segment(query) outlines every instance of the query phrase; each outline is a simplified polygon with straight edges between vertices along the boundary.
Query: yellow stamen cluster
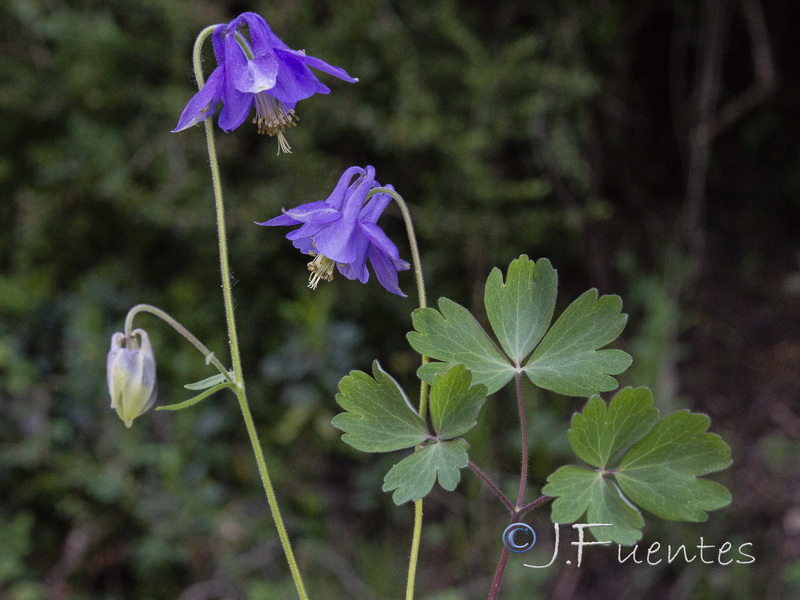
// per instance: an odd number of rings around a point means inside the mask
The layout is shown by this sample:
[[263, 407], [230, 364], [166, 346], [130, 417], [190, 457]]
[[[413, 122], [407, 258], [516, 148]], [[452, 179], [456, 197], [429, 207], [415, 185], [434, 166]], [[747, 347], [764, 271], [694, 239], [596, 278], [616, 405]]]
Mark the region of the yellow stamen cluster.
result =
[[256, 117], [252, 121], [257, 125], [259, 134], [265, 134], [271, 136], [277, 136], [279, 144], [279, 152], [291, 153], [291, 149], [283, 134], [285, 130], [296, 125], [299, 120], [294, 110], [287, 110], [284, 104], [269, 94], [263, 92], [255, 94]]
[[333, 278], [334, 270], [336, 263], [335, 261], [321, 254], [316, 254], [314, 260], [308, 263], [308, 270], [312, 273], [309, 278], [309, 288], [316, 289], [318, 283], [322, 280], [330, 282]]

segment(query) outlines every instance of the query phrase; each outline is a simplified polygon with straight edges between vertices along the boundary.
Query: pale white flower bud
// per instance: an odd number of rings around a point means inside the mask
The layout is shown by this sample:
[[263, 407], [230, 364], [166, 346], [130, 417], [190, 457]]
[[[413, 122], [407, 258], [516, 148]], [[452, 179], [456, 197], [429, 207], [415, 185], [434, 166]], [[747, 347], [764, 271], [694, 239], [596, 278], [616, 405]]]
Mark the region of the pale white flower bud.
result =
[[113, 334], [107, 360], [107, 379], [111, 402], [111, 408], [115, 409], [127, 427], [131, 427], [133, 420], [151, 408], [156, 399], [156, 370], [154, 357], [147, 333], [141, 329], [137, 329], [132, 332], [132, 338], [127, 341], [124, 334], [118, 332]]

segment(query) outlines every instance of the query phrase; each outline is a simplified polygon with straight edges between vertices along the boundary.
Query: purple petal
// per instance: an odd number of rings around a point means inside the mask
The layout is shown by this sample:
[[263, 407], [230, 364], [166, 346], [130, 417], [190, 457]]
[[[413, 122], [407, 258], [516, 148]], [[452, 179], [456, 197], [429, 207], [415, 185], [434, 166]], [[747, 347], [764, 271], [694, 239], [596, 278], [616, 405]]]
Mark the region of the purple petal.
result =
[[359, 225], [361, 230], [368, 239], [384, 254], [393, 259], [399, 259], [399, 252], [396, 246], [377, 224], [360, 222]]
[[397, 271], [394, 263], [387, 257], [380, 252], [375, 246], [371, 246], [369, 252], [370, 263], [378, 280], [386, 290], [402, 297], [408, 297], [399, 289]]
[[316, 234], [327, 225], [324, 224], [304, 224], [296, 230], [289, 232], [285, 237], [290, 240], [294, 240], [303, 237], [308, 237], [310, 238]]
[[342, 214], [337, 208], [325, 201], [317, 201], [300, 205], [294, 208], [284, 211], [285, 214], [301, 222], [308, 223], [330, 223], [341, 218]]
[[291, 54], [299, 61], [309, 66], [325, 72], [343, 80], [354, 83], [360, 81], [356, 78], [352, 78], [343, 68], [333, 66], [318, 58], [306, 55], [304, 52], [290, 50], [286, 52]]
[[401, 259], [391, 259], [393, 264], [394, 264], [395, 270], [399, 271], [408, 270], [412, 266], [408, 262]]
[[293, 246], [299, 250], [304, 254], [317, 254], [317, 251], [309, 237], [304, 237], [296, 240], [292, 240]]
[[339, 272], [345, 277], [350, 280], [358, 279], [362, 284], [367, 283], [369, 276], [369, 272], [366, 266], [366, 261], [354, 261], [352, 264], [337, 265]]
[[358, 216], [367, 194], [374, 181], [374, 168], [368, 165], [364, 177], [360, 180], [354, 190], [349, 189], [341, 209], [342, 218], [321, 230], [313, 239], [322, 254], [340, 263], [351, 263], [355, 257], [354, 236], [357, 231], [357, 222]]
[[374, 195], [361, 211], [359, 219], [362, 223], [376, 223], [379, 218], [392, 199], [388, 194], [382, 193]]
[[253, 94], [239, 91], [234, 83], [242, 77], [247, 77], [242, 73], [247, 71], [247, 61], [233, 34], [229, 31], [224, 40], [225, 62], [225, 77], [223, 89], [223, 97], [224, 107], [219, 116], [218, 123], [222, 129], [229, 132], [243, 123], [249, 113], [253, 103]]
[[369, 273], [366, 266], [367, 255], [370, 245], [368, 238], [356, 231], [352, 243], [356, 257], [349, 263], [343, 265], [339, 265], [339, 271], [349, 279], [357, 279], [362, 283], [366, 283], [369, 277]]
[[279, 67], [278, 60], [272, 55], [268, 55], [254, 60], [248, 60], [244, 69], [238, 71], [236, 75], [235, 88], [242, 92], [249, 93], [257, 93], [272, 89], [275, 85]]
[[222, 67], [217, 67], [212, 73], [203, 87], [190, 99], [180, 117], [177, 125], [173, 132], [181, 131], [190, 127], [210, 117], [215, 113], [216, 107], [221, 95], [224, 70]]
[[264, 222], [255, 222], [255, 224], [263, 226], [288, 226], [301, 224], [301, 221], [296, 220], [292, 218], [285, 214], [283, 214]]
[[355, 222], [348, 222], [344, 219], [340, 219], [334, 223], [326, 226], [314, 235], [313, 241], [321, 254], [339, 263], [351, 263], [355, 258], [355, 248], [352, 242], [355, 232]]
[[224, 105], [218, 119], [218, 124], [224, 131], [229, 132], [239, 127], [246, 119], [251, 109], [253, 97], [252, 94], [244, 94], [236, 91], [227, 95], [224, 100]]
[[257, 58], [263, 50], [267, 49], [270, 51], [273, 49], [289, 50], [289, 47], [285, 44], [274, 34], [269, 26], [261, 16], [252, 12], [247, 12], [240, 14], [235, 21], [237, 25], [241, 25], [243, 20], [248, 25], [254, 54]]
[[226, 25], [222, 24], [218, 24], [215, 28], [212, 34], [212, 44], [216, 60], [219, 66], [223, 66], [225, 59], [225, 52], [224, 48], [223, 35], [226, 29]]
[[365, 175], [366, 171], [359, 167], [349, 167], [340, 178], [335, 188], [327, 200], [328, 203], [340, 210], [342, 209], [352, 178], [357, 175]]
[[287, 60], [284, 59], [285, 53], [278, 52], [278, 58], [281, 63], [275, 85], [270, 92], [275, 98], [284, 103], [295, 102], [309, 97], [316, 93], [325, 94], [330, 93], [330, 89], [319, 81], [309, 68], [292, 57]]
[[375, 170], [373, 166], [368, 166], [363, 170], [364, 174], [363, 178], [359, 178], [348, 190], [345, 199], [344, 204], [340, 209], [346, 219], [357, 219], [364, 205], [368, 193], [374, 183]]

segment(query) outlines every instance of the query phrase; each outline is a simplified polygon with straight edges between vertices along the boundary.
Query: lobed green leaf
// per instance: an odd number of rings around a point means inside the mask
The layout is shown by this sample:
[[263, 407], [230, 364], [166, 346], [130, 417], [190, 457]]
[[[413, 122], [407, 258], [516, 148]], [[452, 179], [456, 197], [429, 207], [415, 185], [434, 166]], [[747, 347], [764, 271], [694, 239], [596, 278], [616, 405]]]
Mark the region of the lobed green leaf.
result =
[[438, 311], [432, 308], [417, 309], [412, 314], [412, 321], [415, 331], [408, 333], [407, 338], [412, 347], [421, 354], [448, 364], [448, 366], [422, 368], [418, 371], [419, 377], [432, 385], [434, 373], [449, 369], [451, 365], [462, 364], [471, 371], [474, 383], [486, 384], [488, 394], [494, 393], [509, 381], [515, 373], [515, 369], [490, 338], [471, 313], [464, 307], [446, 298], [440, 298]]
[[[494, 269], [487, 278], [484, 299], [488, 319], [503, 351], [499, 349], [475, 318], [466, 308], [445, 298], [439, 299], [439, 311], [431, 308], [417, 309], [412, 315], [414, 330], [407, 335], [412, 348], [437, 361], [423, 365], [418, 371], [418, 376], [429, 384], [455, 364], [462, 364], [472, 371], [474, 382], [486, 385], [488, 395], [496, 392], [522, 369], [535, 385], [564, 395], [587, 396], [616, 388], [618, 384], [614, 377], [629, 367], [633, 359], [622, 350], [601, 348], [617, 338], [625, 326], [627, 315], [621, 313], [622, 303], [618, 296], [598, 296], [597, 290], [589, 290], [574, 301], [548, 330], [553, 315], [557, 290], [557, 273], [545, 258], [536, 262], [523, 255], [510, 263], [505, 280], [500, 269]], [[518, 366], [530, 354], [524, 367]]]
[[454, 490], [460, 479], [460, 469], [468, 465], [467, 443], [462, 437], [454, 440], [430, 443], [393, 466], [384, 478], [383, 491], [388, 492], [393, 490], [393, 502], [398, 505], [408, 501], [416, 501], [426, 496], [431, 490], [437, 479], [443, 489], [450, 491]]
[[472, 377], [470, 371], [462, 365], [454, 365], [443, 375], [436, 375], [430, 391], [429, 399], [431, 416], [434, 428], [440, 439], [449, 439], [462, 435], [474, 427], [479, 412], [485, 400], [487, 389], [485, 385], [481, 384], [471, 385]]
[[336, 400], [345, 412], [336, 415], [332, 421], [333, 426], [344, 432], [342, 440], [357, 449], [366, 452], [386, 452], [416, 446], [425, 440], [428, 435], [427, 426], [413, 408], [402, 389], [393, 378], [383, 371], [378, 362], [373, 361], [373, 378], [361, 371], [353, 371], [341, 380]]
[[577, 396], [587, 396], [616, 388], [618, 383], [611, 375], [619, 374], [630, 366], [632, 358], [623, 351], [614, 349], [598, 350], [619, 336], [627, 321], [627, 315], [621, 313], [622, 303], [620, 297], [607, 295], [599, 298], [596, 288], [584, 293], [568, 306], [547, 333], [523, 369], [533, 383], [540, 387], [566, 395]]
[[568, 438], [575, 453], [596, 469], [573, 466], [562, 467], [549, 477], [542, 493], [556, 497], [551, 518], [558, 523], [574, 522], [586, 512], [589, 523], [611, 523], [614, 527], [592, 528], [598, 540], [610, 540], [622, 544], [632, 544], [641, 537], [642, 520], [636, 505], [668, 520], [702, 521], [707, 518], [706, 511], [720, 508], [730, 502], [730, 494], [723, 485], [697, 477], [726, 468], [730, 463], [730, 448], [718, 436], [706, 433], [711, 421], [704, 415], [681, 411], [659, 420], [650, 390], [626, 388], [615, 395], [608, 406], [597, 396], [590, 398], [581, 413], [574, 416]]
[[617, 393], [607, 407], [604, 401], [598, 396], [591, 397], [581, 413], [577, 413], [573, 416], [568, 437], [571, 446], [579, 457], [594, 467], [606, 468], [613, 457], [647, 434], [658, 420], [658, 412], [654, 405], [652, 394], [648, 388], [642, 387], [636, 389], [626, 388]]
[[493, 331], [507, 355], [518, 365], [524, 360], [541, 340], [550, 325], [554, 311], [557, 293], [557, 273], [547, 259], [541, 259], [537, 262], [529, 259], [527, 255], [523, 255], [510, 263], [505, 283], [500, 269], [494, 268], [486, 281], [484, 299], [487, 315]]
[[705, 521], [707, 517], [706, 511], [718, 509], [730, 503], [730, 494], [724, 486], [712, 481], [700, 479], [696, 477], [724, 469], [731, 464], [730, 448], [718, 435], [706, 433], [711, 421], [706, 415], [692, 413], [685, 410], [667, 416], [654, 426], [650, 433], [631, 448], [624, 458], [615, 476], [622, 490], [635, 502], [647, 510], [665, 519], [688, 521]]
[[551, 519], [557, 523], [571, 523], [576, 521], [586, 512], [588, 523], [606, 524], [611, 526], [595, 527], [589, 528], [598, 541], [611, 541], [621, 544], [632, 544], [641, 539], [641, 532], [644, 522], [640, 512], [623, 497], [618, 487], [611, 481], [604, 477], [600, 471], [569, 465], [560, 468], [548, 477], [548, 483], [544, 486], [542, 493], [551, 496], [557, 496], [552, 507]]

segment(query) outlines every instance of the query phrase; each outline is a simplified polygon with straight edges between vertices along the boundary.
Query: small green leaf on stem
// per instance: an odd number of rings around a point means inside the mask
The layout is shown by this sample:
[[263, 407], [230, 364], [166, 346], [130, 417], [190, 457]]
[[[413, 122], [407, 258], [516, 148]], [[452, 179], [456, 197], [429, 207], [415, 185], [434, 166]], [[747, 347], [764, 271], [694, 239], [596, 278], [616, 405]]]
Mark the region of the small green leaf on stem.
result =
[[560, 468], [548, 478], [548, 483], [543, 489], [543, 493], [557, 497], [553, 504], [551, 516], [555, 523], [573, 523], [587, 512], [587, 523], [599, 523], [612, 525], [609, 527], [595, 527], [589, 529], [599, 541], [613, 541], [620, 544], [634, 544], [642, 537], [641, 529], [644, 523], [641, 513], [623, 497], [615, 483], [604, 477], [599, 471], [570, 465]]
[[494, 268], [486, 281], [484, 299], [487, 315], [493, 330], [506, 354], [518, 365], [524, 360], [541, 340], [548, 328], [552, 319], [557, 295], [557, 273], [547, 259], [541, 259], [537, 262], [529, 259], [527, 255], [523, 255], [510, 263], [505, 283], [501, 269]]
[[561, 394], [573, 396], [588, 396], [599, 392], [613, 390], [619, 384], [611, 375], [619, 374], [629, 367], [632, 361], [631, 357], [622, 350], [613, 349], [597, 350], [615, 340], [623, 330], [628, 316], [621, 313], [622, 303], [618, 296], [603, 296], [598, 299], [598, 290], [592, 289], [584, 293], [568, 306], [543, 338], [524, 368], [531, 381], [538, 386]]
[[721, 484], [698, 477], [727, 468], [731, 464], [730, 448], [720, 437], [706, 432], [711, 422], [706, 415], [680, 411], [659, 420], [650, 390], [626, 388], [617, 393], [608, 407], [599, 397], [591, 397], [582, 412], [573, 418], [569, 439], [573, 451], [595, 469], [569, 465], [559, 469], [548, 478], [543, 494], [557, 497], [553, 505], [552, 519], [558, 523], [574, 522], [586, 511], [589, 523], [611, 523], [614, 527], [598, 528], [593, 532], [599, 540], [608, 540], [623, 544], [631, 544], [640, 539], [643, 522], [635, 505], [665, 519], [680, 521], [705, 521], [708, 511], [723, 507], [731, 501], [729, 491]]
[[206, 390], [200, 394], [183, 402], [175, 404], [162, 406], [157, 407], [155, 410], [168, 410], [172, 411], [185, 409], [198, 403], [204, 399], [223, 389], [236, 387], [231, 383], [226, 381]]
[[468, 444], [462, 437], [451, 441], [433, 442], [423, 447], [393, 466], [384, 478], [383, 491], [388, 492], [394, 490], [393, 501], [398, 505], [408, 501], [416, 501], [426, 496], [431, 490], [437, 478], [443, 489], [450, 491], [454, 490], [460, 479], [460, 469], [466, 467], [469, 461], [467, 452]]
[[230, 380], [224, 375], [219, 373], [200, 381], [184, 385], [185, 388], [194, 391], [203, 390], [214, 386], [222, 382]]
[[344, 432], [342, 440], [357, 449], [366, 452], [385, 452], [413, 447], [423, 442], [428, 436], [427, 426], [413, 408], [404, 392], [393, 378], [383, 371], [378, 362], [373, 361], [373, 377], [361, 371], [352, 371], [340, 381], [336, 402], [346, 411], [337, 415], [332, 420], [333, 426]]
[[[408, 341], [415, 350], [425, 356], [451, 364], [462, 364], [471, 371], [474, 383], [481, 383], [487, 386], [489, 394], [496, 392], [513, 377], [515, 369], [487, 334], [472, 314], [464, 307], [446, 298], [440, 298], [438, 311], [432, 308], [416, 309], [412, 314], [412, 320], [415, 330], [407, 335]], [[434, 373], [450, 367], [438, 367], [439, 371], [433, 371], [430, 367], [421, 369], [417, 372], [421, 378], [432, 385]]]
[[472, 377], [470, 371], [462, 365], [455, 365], [442, 375], [436, 375], [430, 391], [430, 408], [434, 429], [440, 439], [450, 439], [462, 435], [474, 427], [479, 412], [486, 398], [486, 386], [482, 384], [471, 385]]

